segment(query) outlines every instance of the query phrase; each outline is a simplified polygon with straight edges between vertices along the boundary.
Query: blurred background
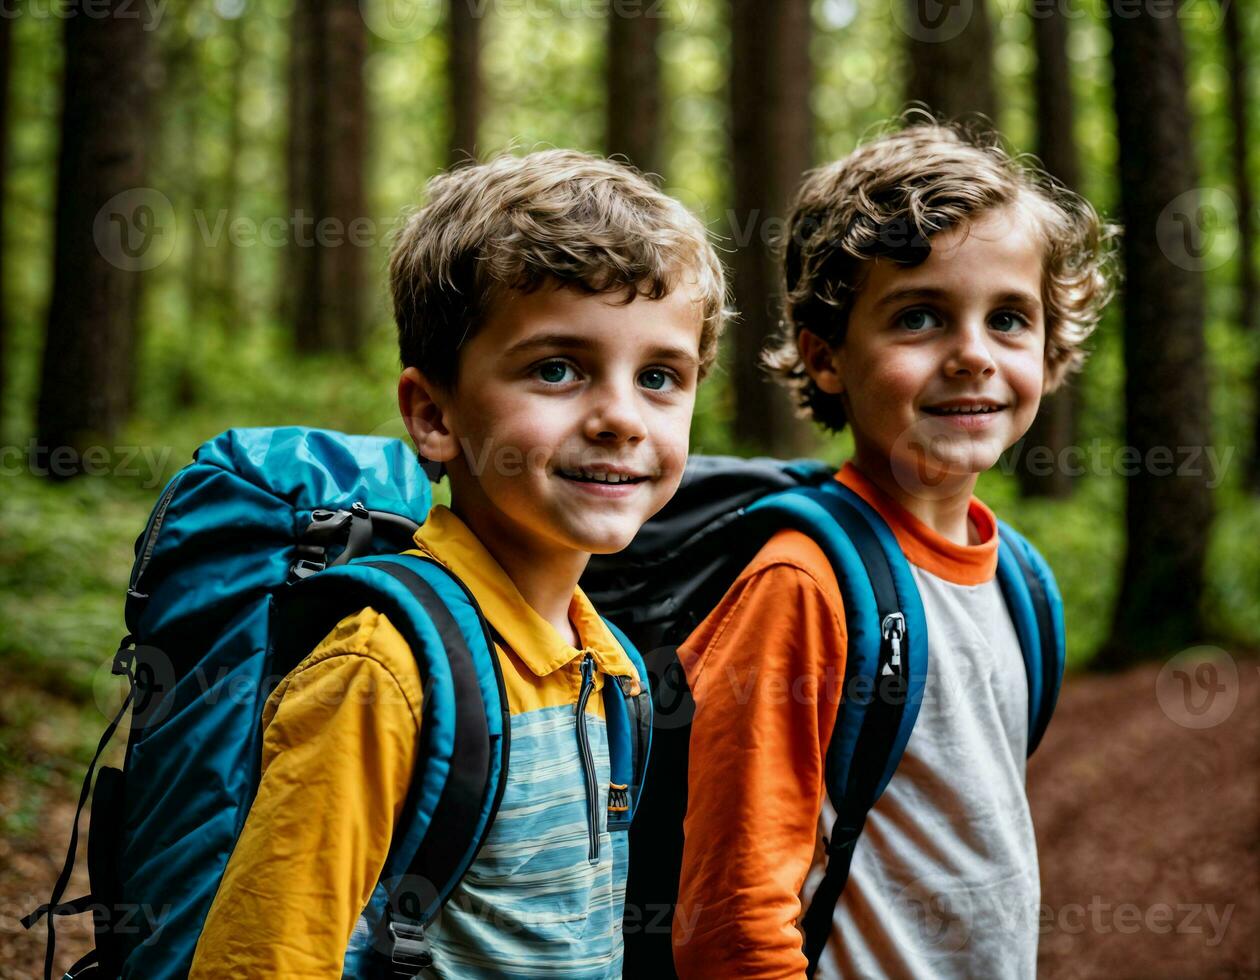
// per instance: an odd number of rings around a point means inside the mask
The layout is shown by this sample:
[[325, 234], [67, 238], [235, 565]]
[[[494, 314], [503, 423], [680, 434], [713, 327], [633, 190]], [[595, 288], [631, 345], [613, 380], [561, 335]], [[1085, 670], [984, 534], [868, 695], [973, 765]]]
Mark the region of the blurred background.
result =
[[846, 153], [911, 104], [1000, 133], [1126, 229], [1116, 268], [1125, 283], [1094, 337], [1085, 374], [1045, 404], [1033, 432], [981, 481], [977, 494], [1034, 541], [1055, 567], [1066, 602], [1071, 673], [1056, 720], [1029, 771], [1044, 874], [1041, 971], [1046, 976], [1176, 977], [1260, 976], [1260, 304], [1255, 245], [1260, 5], [1234, 0], [286, 0], [1, 0], [0, 5], [0, 918], [0, 977], [30, 977], [42, 957], [43, 926], [27, 935], [15, 920], [45, 898], [63, 854], [82, 772], [121, 693], [110, 673], [134, 543], [162, 486], [202, 442], [230, 426], [300, 424], [403, 437], [393, 395], [399, 365], [384, 276], [391, 231], [434, 173], [468, 158], [558, 145], [623, 155], [702, 216], [726, 257], [741, 318], [727, 336], [720, 368], [701, 389], [693, 451], [845, 459], [847, 437], [824, 441], [793, 417], [787, 397], [750, 367], [777, 320], [772, 254], [784, 207], [803, 170]]

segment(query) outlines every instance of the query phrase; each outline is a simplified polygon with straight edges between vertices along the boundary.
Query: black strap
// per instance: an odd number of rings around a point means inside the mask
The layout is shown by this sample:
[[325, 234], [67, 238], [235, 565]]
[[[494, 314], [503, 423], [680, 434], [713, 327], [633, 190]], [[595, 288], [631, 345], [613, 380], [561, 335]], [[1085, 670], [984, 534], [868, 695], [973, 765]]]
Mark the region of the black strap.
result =
[[838, 818], [827, 846], [827, 862], [824, 874], [813, 896], [803, 919], [802, 926], [805, 937], [804, 951], [808, 961], [806, 976], [813, 977], [830, 934], [836, 906], [847, 883], [855, 848], [861, 829], [845, 829]]
[[[451, 843], [468, 837], [477, 823], [488, 788], [490, 768], [490, 746], [485, 706], [482, 700], [474, 662], [463, 633], [444, 601], [420, 575], [394, 561], [372, 561], [359, 563], [386, 572], [402, 583], [422, 606], [441, 637], [450, 664], [455, 700], [456, 720], [451, 769], [427, 829], [406, 874], [432, 884], [435, 898], [442, 899], [442, 891], [456, 876], [467, 849]], [[406, 913], [391, 894], [387, 925], [393, 949], [391, 960], [403, 955], [405, 965], [410, 966], [408, 953], [399, 951], [399, 942], [420, 942], [423, 937], [423, 921], [432, 909], [419, 909], [417, 917]]]
[[100, 973], [100, 965], [97, 950], [93, 949], [86, 954], [73, 964], [64, 974], [62, 980], [88, 980]]
[[[854, 849], [889, 759], [905, 707], [904, 692], [908, 690], [909, 633], [902, 636], [903, 651], [899, 692], [889, 692], [881, 673], [891, 654], [882, 638], [872, 688], [872, 698], [865, 711], [844, 786], [840, 784], [840, 758], [835, 746], [841, 725], [837, 724], [828, 751], [826, 767], [827, 791], [838, 813], [828, 845], [826, 868], [802, 921], [808, 978], [813, 976], [829, 937], [837, 903], [848, 880]], [[863, 514], [837, 491], [820, 491], [814, 498], [822, 501], [856, 549], [872, 587], [880, 626], [886, 616], [904, 609], [888, 556]], [[883, 695], [901, 693], [886, 700]]]
[[43, 903], [20, 920], [24, 928], [29, 929], [46, 915], [58, 915], [63, 916], [76, 915], [90, 910], [95, 903], [95, 896], [89, 893], [76, 899], [61, 903], [54, 907], [48, 903]]
[[61, 899], [69, 882], [75, 863], [79, 832], [79, 819], [90, 794], [96, 765], [133, 700], [135, 689], [134, 675], [127, 673], [131, 684], [121, 707], [104, 732], [85, 776], [72, 825], [72, 831], [65, 861], [53, 889], [49, 902], [29, 914], [22, 921], [24, 928], [29, 929], [52, 909], [53, 915], [48, 915], [47, 936], [44, 969], [44, 980], [52, 980], [55, 951], [55, 915], [60, 914], [74, 914], [85, 909], [77, 909], [73, 912], [63, 912]]

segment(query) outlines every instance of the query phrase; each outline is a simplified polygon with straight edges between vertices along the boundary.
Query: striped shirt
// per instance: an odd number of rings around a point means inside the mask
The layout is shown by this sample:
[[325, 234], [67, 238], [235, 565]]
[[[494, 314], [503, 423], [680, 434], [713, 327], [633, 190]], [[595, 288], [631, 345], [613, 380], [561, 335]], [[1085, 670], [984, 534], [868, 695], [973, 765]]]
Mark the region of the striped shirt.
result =
[[[433, 949], [435, 977], [620, 977], [621, 929], [627, 858], [627, 834], [607, 832], [609, 760], [601, 692], [607, 676], [636, 676], [635, 668], [579, 587], [568, 610], [582, 647], [575, 648], [527, 604], [504, 571], [459, 518], [439, 505], [416, 534], [417, 551], [443, 563], [467, 585], [504, 643], [496, 645], [512, 720], [508, 779], [497, 817], [474, 863], [426, 933]], [[265, 705], [263, 767], [260, 786], [199, 940], [190, 977], [284, 977], [289, 980], [341, 977], [346, 945], [383, 867], [413, 772], [422, 697], [418, 668], [405, 641], [385, 616], [368, 607], [345, 619], [282, 682]], [[589, 655], [595, 668], [585, 719], [599, 799], [595, 814], [599, 858], [592, 862], [586, 783], [576, 732], [582, 661]]]

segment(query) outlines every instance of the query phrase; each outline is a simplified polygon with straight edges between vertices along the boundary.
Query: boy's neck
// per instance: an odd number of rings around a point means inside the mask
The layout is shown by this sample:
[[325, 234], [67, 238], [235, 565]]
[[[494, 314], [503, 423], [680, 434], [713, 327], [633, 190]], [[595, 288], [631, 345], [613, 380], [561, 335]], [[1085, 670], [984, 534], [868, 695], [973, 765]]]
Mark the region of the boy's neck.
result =
[[887, 457], [874, 452], [863, 452], [859, 449], [850, 461], [855, 468], [880, 490], [932, 530], [953, 543], [967, 546], [981, 543], [977, 531], [969, 519], [970, 503], [979, 474], [946, 475], [933, 485], [929, 495], [917, 494], [906, 489], [897, 478]]
[[589, 554], [563, 549], [540, 552], [535, 542], [525, 542], [513, 533], [513, 529], [487, 517], [487, 512], [481, 508], [461, 509], [457, 499], [452, 499], [450, 509], [468, 527], [503, 570], [527, 604], [554, 628], [565, 643], [575, 647], [580, 647], [580, 638], [569, 618], [569, 610], [579, 579], [589, 561]]

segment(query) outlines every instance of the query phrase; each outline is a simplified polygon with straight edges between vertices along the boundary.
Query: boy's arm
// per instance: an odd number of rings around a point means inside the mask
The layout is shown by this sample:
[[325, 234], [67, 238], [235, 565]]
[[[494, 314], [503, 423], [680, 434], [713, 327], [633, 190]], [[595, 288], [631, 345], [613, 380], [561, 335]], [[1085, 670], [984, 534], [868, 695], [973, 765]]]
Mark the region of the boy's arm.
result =
[[681, 977], [738, 976], [742, 978], [801, 977], [807, 964], [796, 922], [801, 913], [799, 893], [814, 857], [824, 782], [823, 767], [843, 680], [846, 632], [838, 588], [820, 548], [802, 534], [790, 550], [808, 560], [762, 562], [769, 548], [746, 570], [721, 603], [679, 651], [697, 702], [690, 742], [689, 795], [682, 874], [673, 930], [675, 964]]
[[332, 980], [341, 976], [349, 936], [380, 875], [411, 779], [420, 719], [419, 675], [406, 642], [385, 617], [369, 608], [343, 620], [284, 680], [268, 700], [263, 715], [264, 734], [260, 785], [200, 936], [190, 974], [191, 978], [286, 978], [290, 980]]

